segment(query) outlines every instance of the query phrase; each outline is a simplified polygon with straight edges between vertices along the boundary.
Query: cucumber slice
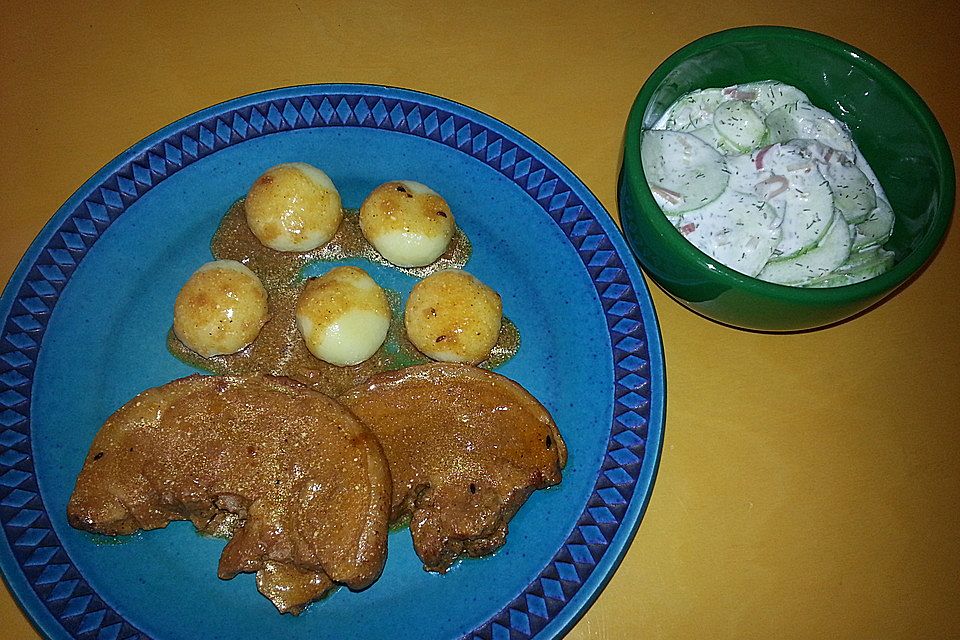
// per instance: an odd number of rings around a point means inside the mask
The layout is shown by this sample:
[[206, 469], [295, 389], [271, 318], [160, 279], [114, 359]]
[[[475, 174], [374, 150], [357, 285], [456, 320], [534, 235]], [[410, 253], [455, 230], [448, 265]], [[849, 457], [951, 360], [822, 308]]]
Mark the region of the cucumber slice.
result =
[[770, 261], [760, 272], [757, 277], [762, 280], [779, 284], [801, 286], [828, 275], [845, 262], [850, 253], [851, 237], [849, 227], [841, 216], [836, 216], [826, 233], [818, 244], [801, 255], [789, 260]]
[[862, 171], [873, 186], [877, 200], [886, 200], [887, 198], [878, 178], [875, 173], [861, 153], [855, 141], [851, 141], [854, 151], [852, 160], [859, 170]]
[[757, 182], [765, 177], [756, 169], [754, 161], [753, 154], [742, 154], [730, 155], [725, 158], [727, 169], [729, 173], [728, 188], [734, 190], [744, 193], [753, 193], [756, 187]]
[[782, 217], [782, 240], [775, 253], [775, 259], [787, 259], [797, 256], [815, 246], [826, 234], [835, 217], [834, 198], [827, 182], [819, 171], [815, 162], [805, 157], [799, 148], [791, 145], [776, 144], [768, 148], [762, 149], [753, 154], [754, 166], [762, 166], [762, 171], [758, 172], [752, 191], [776, 208]]
[[858, 251], [852, 251], [845, 262], [834, 271], [834, 274], [838, 274], [861, 270], [867, 268], [871, 268], [876, 263], [889, 264], [894, 258], [894, 253], [886, 250], [881, 247], [872, 247]]
[[764, 139], [767, 129], [761, 114], [755, 110], [746, 102], [742, 100], [730, 100], [719, 105], [715, 111], [713, 124], [719, 134], [731, 142], [738, 151], [743, 152], [751, 150], [759, 146]]
[[690, 133], [705, 142], [721, 154], [727, 156], [742, 153], [732, 142], [720, 134], [714, 125], [713, 124], [691, 131]]
[[837, 209], [849, 224], [856, 224], [864, 221], [877, 206], [877, 197], [873, 186], [865, 174], [856, 166], [848, 161], [842, 160], [829, 162], [820, 165], [822, 171], [829, 184], [834, 196], [834, 203]]
[[[776, 251], [776, 258], [787, 260], [808, 251], [822, 240], [836, 217], [832, 208], [824, 209], [820, 203], [828, 201], [823, 195], [812, 191], [798, 191], [787, 201], [782, 217], [782, 240]], [[827, 189], [827, 197], [832, 198]]]
[[805, 158], [811, 159], [819, 164], [824, 164], [843, 163], [850, 164], [854, 162], [850, 154], [840, 151], [821, 142], [813, 139], [797, 139], [786, 143], [782, 143], [784, 147], [788, 147], [795, 150]]
[[765, 123], [769, 130], [769, 141], [774, 142], [782, 142], [799, 139], [817, 140], [833, 148], [852, 155], [854, 150], [850, 135], [845, 125], [826, 111], [814, 106], [808, 102], [799, 101], [775, 109], [766, 116]]
[[719, 262], [735, 270], [752, 277], [757, 275], [768, 261], [779, 241], [781, 233], [776, 223], [776, 212], [762, 200], [749, 195], [727, 190], [718, 198], [704, 207], [684, 213], [676, 223], [678, 230], [699, 249]]
[[[834, 197], [834, 205], [850, 225], [864, 221], [877, 204], [877, 195], [880, 190], [876, 186], [866, 171], [870, 171], [864, 162], [857, 163], [847, 154], [815, 140], [795, 140], [788, 143], [783, 143], [783, 147], [793, 149], [802, 156], [816, 162], [818, 167], [828, 182]], [[859, 156], [855, 148], [854, 155]]]
[[864, 220], [855, 226], [855, 235], [853, 243], [854, 250], [858, 250], [872, 246], [881, 245], [889, 239], [894, 223], [894, 214], [890, 205], [884, 199], [876, 199], [877, 205]]
[[876, 247], [851, 254], [850, 258], [834, 272], [825, 277], [810, 282], [807, 286], [820, 288], [842, 286], [864, 281], [877, 276], [889, 270], [894, 265], [894, 253]]
[[805, 93], [794, 87], [778, 81], [770, 80], [738, 85], [738, 89], [744, 92], [751, 91], [756, 94], [752, 104], [753, 108], [765, 115], [783, 106], [800, 102], [810, 102]]
[[719, 88], [712, 88], [692, 91], [679, 98], [655, 124], [653, 129], [665, 129], [677, 131], [691, 131], [713, 123], [715, 109], [726, 99]]
[[646, 178], [658, 204], [666, 214], [671, 215], [701, 207], [716, 199], [726, 188], [728, 176], [723, 156], [700, 139], [688, 133], [669, 131], [651, 130], [644, 132], [641, 143], [641, 159]]

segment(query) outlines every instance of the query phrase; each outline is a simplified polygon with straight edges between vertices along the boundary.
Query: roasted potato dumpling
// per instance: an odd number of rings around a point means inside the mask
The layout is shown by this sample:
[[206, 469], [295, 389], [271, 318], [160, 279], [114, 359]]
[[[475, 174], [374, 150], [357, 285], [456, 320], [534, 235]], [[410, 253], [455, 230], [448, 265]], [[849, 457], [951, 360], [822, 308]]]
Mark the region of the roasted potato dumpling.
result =
[[477, 364], [487, 358], [498, 340], [502, 319], [502, 302], [499, 294], [469, 273], [454, 268], [437, 272], [423, 279], [415, 285], [407, 301], [404, 320], [408, 337], [417, 349], [433, 360]]
[[396, 181], [383, 184], [372, 191], [360, 207], [360, 224], [364, 236], [386, 260], [400, 267], [417, 267], [429, 265], [438, 259], [447, 248], [452, 238], [455, 226], [453, 214], [447, 202], [437, 193], [425, 185], [411, 181]]
[[248, 226], [262, 244], [277, 251], [292, 252], [304, 252], [312, 250], [328, 242], [335, 234], [343, 218], [341, 198], [332, 181], [324, 172], [308, 164], [299, 162], [276, 165], [265, 172], [252, 184], [244, 204]]
[[180, 290], [174, 305], [174, 333], [185, 346], [204, 357], [234, 353], [243, 349], [253, 342], [269, 318], [267, 293], [259, 279], [249, 268], [239, 262], [231, 260], [217, 260], [205, 264], [196, 270]]

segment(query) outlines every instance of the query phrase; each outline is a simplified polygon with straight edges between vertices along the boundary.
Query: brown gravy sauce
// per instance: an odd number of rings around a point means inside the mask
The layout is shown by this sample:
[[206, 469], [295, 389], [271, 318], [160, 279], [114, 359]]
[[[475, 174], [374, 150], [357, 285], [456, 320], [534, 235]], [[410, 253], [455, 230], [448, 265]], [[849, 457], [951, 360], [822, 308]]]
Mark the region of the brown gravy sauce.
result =
[[[356, 258], [365, 259], [419, 278], [446, 268], [462, 268], [470, 257], [472, 249], [469, 239], [458, 226], [447, 250], [437, 261], [425, 267], [409, 268], [399, 267], [388, 262], [365, 239], [360, 229], [358, 211], [345, 209], [343, 220], [336, 234], [326, 245], [305, 253], [279, 252], [262, 245], [247, 226], [242, 198], [227, 211], [212, 239], [211, 250], [215, 259], [229, 259], [241, 262], [257, 274], [268, 293], [270, 318], [252, 344], [237, 353], [206, 358], [185, 347], [170, 328], [167, 338], [167, 347], [171, 354], [191, 366], [219, 375], [259, 372], [290, 377], [334, 398], [377, 373], [429, 362], [428, 358], [416, 349], [407, 338], [403, 322], [403, 301], [398, 291], [385, 290], [393, 313], [385, 344], [370, 358], [359, 365], [340, 367], [322, 361], [310, 353], [296, 326], [295, 311], [297, 300], [306, 278], [302, 273], [305, 267], [314, 262], [333, 262]], [[493, 370], [516, 355], [520, 342], [519, 330], [509, 319], [504, 316], [499, 338], [489, 358], [479, 366]]]

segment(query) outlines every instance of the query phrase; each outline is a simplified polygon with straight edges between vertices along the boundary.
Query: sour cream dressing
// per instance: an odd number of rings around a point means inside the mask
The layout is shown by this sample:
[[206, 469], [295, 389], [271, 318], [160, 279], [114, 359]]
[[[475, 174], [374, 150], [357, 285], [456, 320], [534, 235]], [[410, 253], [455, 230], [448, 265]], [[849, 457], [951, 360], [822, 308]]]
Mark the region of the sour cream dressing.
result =
[[894, 215], [877, 177], [861, 154], [846, 125], [826, 111], [813, 105], [801, 90], [777, 81], [767, 81], [697, 90], [681, 96], [643, 136], [640, 156], [651, 192], [668, 219], [693, 245], [723, 264], [749, 276], [784, 285], [820, 287], [848, 285], [878, 275], [891, 267], [895, 254], [882, 248], [892, 232]]

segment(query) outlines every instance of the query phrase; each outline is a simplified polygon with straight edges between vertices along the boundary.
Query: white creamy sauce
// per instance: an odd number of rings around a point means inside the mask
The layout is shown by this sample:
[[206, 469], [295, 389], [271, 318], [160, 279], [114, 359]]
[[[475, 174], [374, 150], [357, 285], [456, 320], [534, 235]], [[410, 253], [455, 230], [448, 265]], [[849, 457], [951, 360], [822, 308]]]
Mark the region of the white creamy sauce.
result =
[[861, 154], [844, 123], [812, 104], [801, 90], [774, 80], [725, 87], [697, 90], [680, 97], [642, 137], [641, 158], [649, 186], [659, 206], [681, 234], [707, 255], [741, 273], [779, 284], [818, 287], [842, 286], [874, 277], [892, 267], [893, 253], [882, 248], [892, 232], [894, 216], [877, 178]]

